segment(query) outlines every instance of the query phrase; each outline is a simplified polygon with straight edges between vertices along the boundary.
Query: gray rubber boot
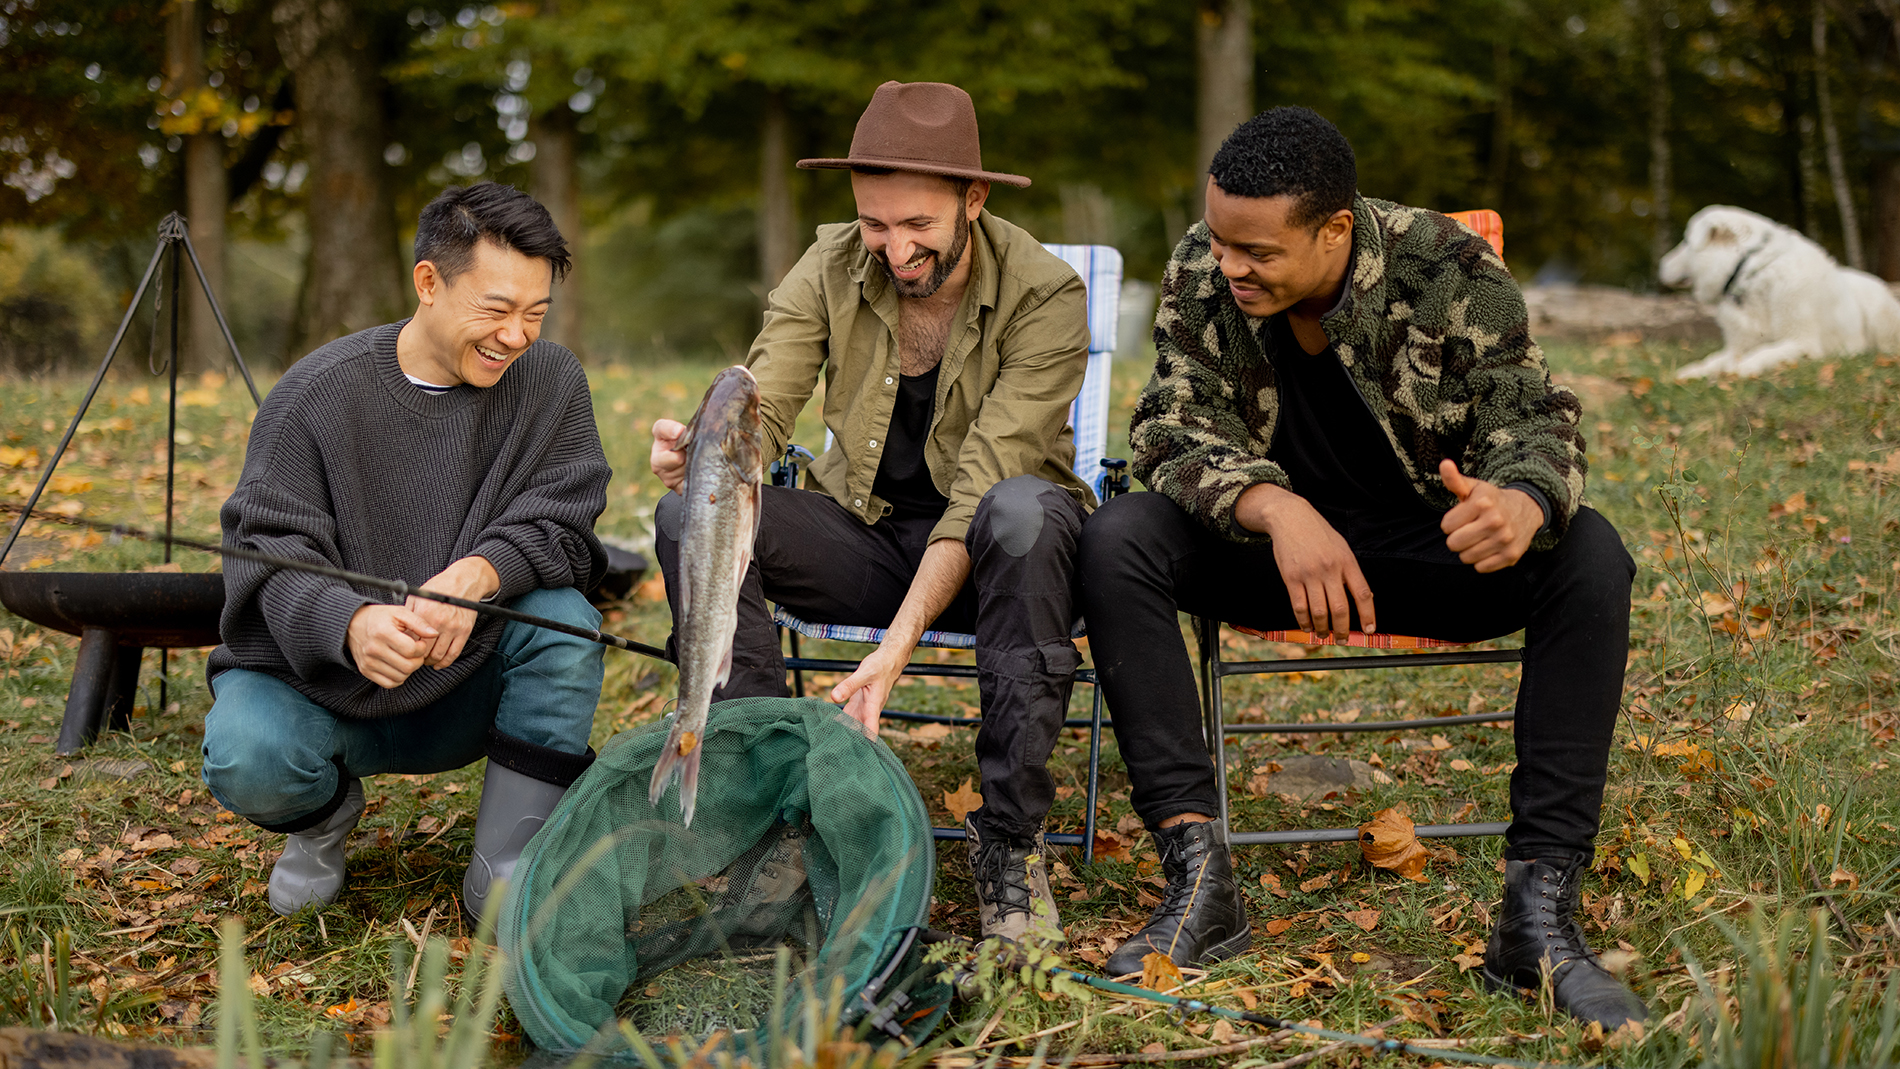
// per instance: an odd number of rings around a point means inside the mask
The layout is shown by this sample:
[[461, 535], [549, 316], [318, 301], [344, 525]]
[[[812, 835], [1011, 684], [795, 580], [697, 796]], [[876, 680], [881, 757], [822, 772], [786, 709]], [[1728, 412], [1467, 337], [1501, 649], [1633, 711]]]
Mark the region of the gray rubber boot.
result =
[[365, 798], [361, 780], [353, 778], [348, 781], [343, 802], [333, 814], [322, 823], [306, 830], [289, 834], [283, 851], [272, 871], [269, 881], [269, 904], [276, 913], [288, 916], [309, 905], [329, 905], [338, 897], [344, 881], [346, 841], [365, 811]]
[[545, 822], [565, 792], [565, 788], [526, 776], [490, 760], [487, 765], [474, 835], [474, 851], [463, 883], [463, 907], [469, 917], [479, 920], [487, 904], [492, 884], [510, 877], [524, 848]]

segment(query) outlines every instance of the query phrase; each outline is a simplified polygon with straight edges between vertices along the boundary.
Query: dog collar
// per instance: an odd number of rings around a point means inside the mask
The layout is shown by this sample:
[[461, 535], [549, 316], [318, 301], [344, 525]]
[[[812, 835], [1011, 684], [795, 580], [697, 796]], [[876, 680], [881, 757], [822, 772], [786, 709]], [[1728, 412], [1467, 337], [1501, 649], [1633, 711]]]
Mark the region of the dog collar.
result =
[[1722, 297], [1726, 298], [1734, 296], [1733, 289], [1735, 285], [1753, 254], [1765, 247], [1765, 241], [1747, 250], [1741, 257], [1722, 288]]

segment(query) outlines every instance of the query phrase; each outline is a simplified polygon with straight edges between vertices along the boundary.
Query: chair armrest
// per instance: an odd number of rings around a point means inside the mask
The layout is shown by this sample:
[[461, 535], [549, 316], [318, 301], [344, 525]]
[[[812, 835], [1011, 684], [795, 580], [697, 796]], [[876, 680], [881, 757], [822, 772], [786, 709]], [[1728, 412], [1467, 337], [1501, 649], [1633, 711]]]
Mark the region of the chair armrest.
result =
[[787, 445], [783, 456], [773, 461], [768, 471], [770, 485], [792, 488], [797, 487], [801, 467], [813, 461], [815, 456], [803, 446], [793, 443]]

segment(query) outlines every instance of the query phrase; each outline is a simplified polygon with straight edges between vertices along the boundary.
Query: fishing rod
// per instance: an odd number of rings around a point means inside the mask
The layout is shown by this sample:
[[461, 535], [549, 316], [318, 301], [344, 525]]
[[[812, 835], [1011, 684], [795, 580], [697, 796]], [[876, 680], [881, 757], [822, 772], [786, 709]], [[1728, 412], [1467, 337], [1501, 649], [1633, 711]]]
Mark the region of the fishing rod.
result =
[[150, 542], [168, 541], [175, 545], [289, 570], [327, 577], [353, 585], [391, 592], [403, 597], [415, 596], [509, 621], [527, 624], [582, 638], [599, 644], [673, 663], [663, 649], [608, 633], [514, 610], [494, 603], [474, 601], [432, 591], [401, 581], [324, 565], [278, 557], [245, 548], [204, 543], [172, 535], [164, 536], [122, 524], [106, 524], [0, 502], [0, 512], [23, 512], [22, 525], [28, 517]]
[[[1557, 1063], [1524, 1061], [1445, 1048], [1419, 1046], [1407, 1041], [1333, 1030], [1288, 1020], [1266, 1013], [1232, 1009], [1196, 999], [1181, 997], [1080, 972], [1055, 963], [1033, 961], [1013, 948], [997, 947], [1004, 956], [1000, 961], [1014, 970], [1028, 964], [1052, 976], [1082, 984], [1101, 991], [1170, 1007], [1181, 1015], [1202, 1014], [1331, 1041], [1359, 1046], [1378, 1054], [1403, 1054], [1482, 1065], [1502, 1066], [1511, 1069], [1562, 1069]], [[965, 969], [984, 948], [970, 944], [967, 939], [936, 931], [926, 931], [921, 940], [926, 943], [960, 942], [972, 955], [965, 960]]]

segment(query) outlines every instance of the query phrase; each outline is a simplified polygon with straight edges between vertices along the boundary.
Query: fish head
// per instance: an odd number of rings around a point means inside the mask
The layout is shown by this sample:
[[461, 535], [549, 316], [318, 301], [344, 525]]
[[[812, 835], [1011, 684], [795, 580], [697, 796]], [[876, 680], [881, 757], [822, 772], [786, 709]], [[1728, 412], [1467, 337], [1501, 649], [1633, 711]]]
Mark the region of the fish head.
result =
[[682, 441], [717, 443], [744, 480], [754, 483], [760, 482], [764, 449], [760, 413], [760, 396], [757, 380], [746, 367], [735, 365], [722, 370], [715, 376], [689, 426], [689, 433]]

